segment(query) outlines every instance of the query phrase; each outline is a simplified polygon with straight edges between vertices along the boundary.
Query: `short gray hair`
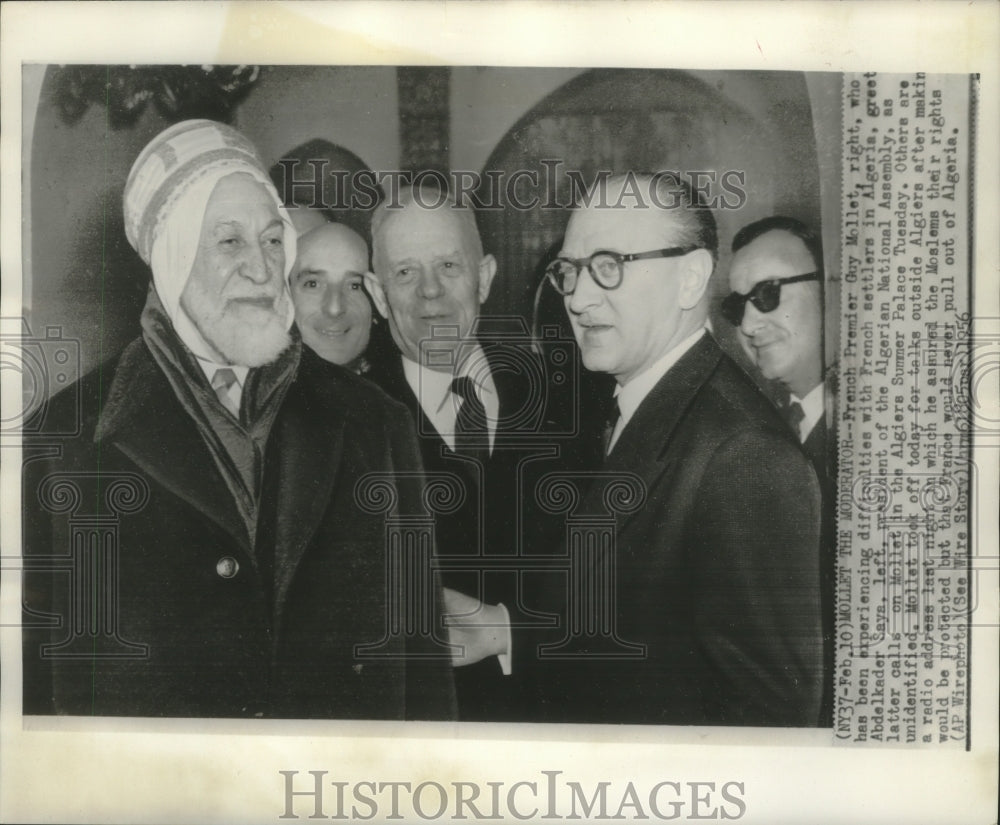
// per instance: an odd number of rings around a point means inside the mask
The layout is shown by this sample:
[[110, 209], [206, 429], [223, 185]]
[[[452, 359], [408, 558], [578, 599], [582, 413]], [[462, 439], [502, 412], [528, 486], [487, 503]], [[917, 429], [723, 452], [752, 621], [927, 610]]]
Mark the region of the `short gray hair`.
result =
[[401, 187], [397, 199], [387, 198], [380, 203], [373, 213], [371, 224], [372, 267], [378, 275], [380, 252], [379, 240], [384, 230], [384, 225], [391, 215], [409, 208], [433, 210], [438, 209], [445, 209], [458, 220], [464, 237], [477, 263], [485, 256], [473, 209], [464, 203], [460, 203], [448, 192], [429, 185], [416, 186], [408, 185]]

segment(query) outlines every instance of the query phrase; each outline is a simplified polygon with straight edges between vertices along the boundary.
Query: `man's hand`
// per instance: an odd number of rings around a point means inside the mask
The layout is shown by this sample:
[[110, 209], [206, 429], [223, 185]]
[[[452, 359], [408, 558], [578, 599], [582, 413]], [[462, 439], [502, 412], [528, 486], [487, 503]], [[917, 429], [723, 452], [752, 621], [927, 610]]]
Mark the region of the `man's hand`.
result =
[[453, 652], [452, 660], [455, 667], [473, 664], [488, 657], [502, 655], [507, 652], [508, 614], [501, 605], [485, 605], [478, 599], [447, 588], [443, 588], [444, 622], [449, 632], [449, 643], [458, 646]]

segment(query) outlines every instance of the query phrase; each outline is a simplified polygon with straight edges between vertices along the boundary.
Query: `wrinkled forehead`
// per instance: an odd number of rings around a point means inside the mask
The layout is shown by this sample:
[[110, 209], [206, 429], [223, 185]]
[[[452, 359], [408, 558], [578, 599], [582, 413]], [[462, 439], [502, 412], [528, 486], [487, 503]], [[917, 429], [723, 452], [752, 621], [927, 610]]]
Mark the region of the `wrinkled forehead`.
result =
[[481, 243], [472, 212], [465, 209], [455, 209], [449, 203], [432, 209], [413, 203], [397, 209], [388, 208], [375, 239], [375, 247], [396, 257], [414, 248], [425, 249], [429, 246], [439, 246], [441, 252], [464, 251], [471, 257], [481, 257]]
[[808, 273], [816, 270], [817, 266], [803, 241], [791, 233], [781, 230], [773, 230], [762, 235], [734, 253], [730, 279], [735, 289], [742, 291], [760, 281]]

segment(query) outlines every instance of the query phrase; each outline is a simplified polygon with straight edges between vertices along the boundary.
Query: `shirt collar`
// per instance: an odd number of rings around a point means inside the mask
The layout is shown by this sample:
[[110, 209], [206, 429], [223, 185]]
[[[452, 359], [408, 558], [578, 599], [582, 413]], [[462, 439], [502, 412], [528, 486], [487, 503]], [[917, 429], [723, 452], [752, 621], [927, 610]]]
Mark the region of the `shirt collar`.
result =
[[621, 420], [619, 428], [623, 428], [634, 414], [645, 398], [668, 371], [672, 367], [679, 361], [681, 357], [697, 343], [706, 332], [706, 327], [701, 327], [668, 351], [649, 367], [623, 385], [616, 387], [615, 394], [617, 398]]
[[196, 356], [197, 363], [204, 373], [210, 385], [211, 385], [216, 372], [221, 369], [227, 368], [232, 370], [241, 389], [244, 385], [250, 368], [246, 366], [236, 365], [222, 364], [207, 360], [200, 356]]
[[451, 388], [454, 378], [465, 376], [470, 378], [476, 386], [478, 394], [483, 397], [484, 393], [495, 394], [496, 390], [490, 370], [476, 369], [473, 373], [473, 367], [484, 363], [485, 355], [481, 347], [477, 343], [474, 347], [464, 350], [456, 373], [431, 369], [412, 360], [406, 356], [402, 355], [403, 368], [406, 379], [421, 405], [426, 410], [440, 411], [449, 400], [451, 395]]
[[820, 382], [817, 386], [812, 389], [805, 397], [800, 399], [794, 394], [790, 394], [790, 403], [798, 403], [801, 407], [804, 415], [798, 426], [800, 441], [804, 442], [810, 433], [825, 413], [824, 382]]

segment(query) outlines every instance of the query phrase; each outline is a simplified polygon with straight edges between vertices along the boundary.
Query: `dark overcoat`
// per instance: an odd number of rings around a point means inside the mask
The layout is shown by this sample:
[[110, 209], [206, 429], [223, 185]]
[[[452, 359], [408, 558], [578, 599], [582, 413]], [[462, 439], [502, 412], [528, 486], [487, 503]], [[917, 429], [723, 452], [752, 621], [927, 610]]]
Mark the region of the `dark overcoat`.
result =
[[[448, 651], [440, 640], [438, 589], [412, 570], [414, 543], [388, 541], [398, 516], [423, 517], [421, 463], [408, 411], [367, 382], [305, 350], [275, 419], [266, 446], [256, 537], [251, 540], [207, 447], [141, 338], [70, 391], [54, 398], [46, 412], [46, 429], [78, 432], [49, 450], [27, 444], [23, 475], [24, 551], [24, 712], [88, 715], [406, 719], [452, 719], [455, 700]], [[423, 582], [422, 595], [403, 592], [413, 581]]]
[[[832, 675], [835, 664], [835, 646], [836, 570], [837, 536], [836, 513], [838, 452], [838, 430], [833, 410], [825, 409], [823, 414], [814, 426], [803, 443], [803, 450], [812, 463], [819, 479], [823, 498], [821, 577], [825, 666], [827, 677], [825, 685], [822, 718], [822, 724], [828, 727], [833, 725], [833, 684]], [[837, 390], [836, 367], [827, 372], [825, 384], [825, 407], [831, 407]]]
[[[823, 676], [820, 618], [820, 494], [816, 476], [792, 434], [767, 399], [707, 334], [674, 365], [649, 393], [621, 433], [601, 472], [571, 509], [567, 540], [559, 550], [573, 563], [570, 572], [554, 573], [537, 607], [560, 605], [558, 630], [515, 635], [515, 666], [530, 670], [539, 705], [537, 718], [552, 721], [799, 726], [817, 725]], [[614, 538], [607, 538], [609, 518], [614, 527]]]

